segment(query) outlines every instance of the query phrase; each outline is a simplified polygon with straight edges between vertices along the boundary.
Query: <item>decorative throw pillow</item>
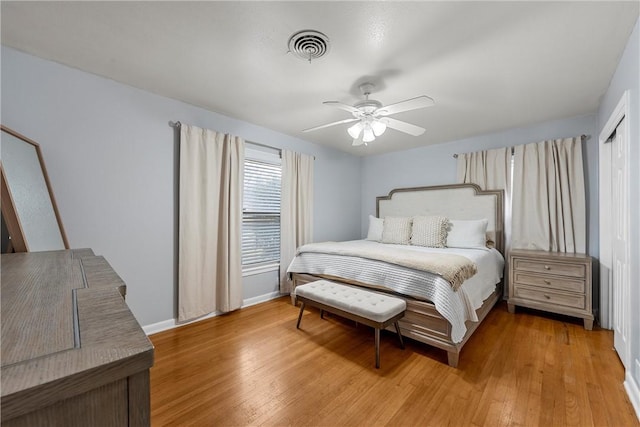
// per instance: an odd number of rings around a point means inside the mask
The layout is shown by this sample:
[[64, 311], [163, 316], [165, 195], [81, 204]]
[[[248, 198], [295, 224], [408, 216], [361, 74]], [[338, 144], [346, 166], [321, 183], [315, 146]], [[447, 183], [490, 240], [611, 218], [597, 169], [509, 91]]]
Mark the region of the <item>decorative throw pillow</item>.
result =
[[382, 240], [384, 220], [381, 218], [377, 218], [369, 214], [369, 224], [368, 233], [366, 239], [369, 240], [379, 242]]
[[448, 219], [446, 217], [438, 216], [417, 216], [413, 218], [413, 222], [411, 238], [411, 245], [441, 248], [446, 246], [447, 230]]
[[448, 229], [447, 242], [447, 247], [470, 248], [486, 248], [486, 232], [488, 224], [488, 219], [482, 219], [480, 220], [449, 220], [449, 225]]
[[408, 245], [411, 237], [411, 229], [412, 219], [409, 217], [384, 217], [382, 240], [383, 243], [400, 244]]

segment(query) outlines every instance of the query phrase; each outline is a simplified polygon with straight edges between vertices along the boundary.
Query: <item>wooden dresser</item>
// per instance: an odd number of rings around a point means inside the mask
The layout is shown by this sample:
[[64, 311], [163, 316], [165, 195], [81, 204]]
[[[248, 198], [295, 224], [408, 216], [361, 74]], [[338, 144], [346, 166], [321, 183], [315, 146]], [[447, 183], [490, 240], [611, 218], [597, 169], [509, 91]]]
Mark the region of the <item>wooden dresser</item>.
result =
[[153, 363], [153, 346], [123, 300], [126, 286], [103, 257], [94, 256], [90, 249], [8, 254], [2, 254], [1, 303], [1, 426], [146, 426], [150, 424], [149, 370]]
[[509, 256], [509, 290], [508, 309], [510, 313], [515, 313], [515, 306], [522, 306], [577, 317], [584, 319], [584, 328], [590, 331], [593, 327], [592, 298], [592, 259], [589, 255], [551, 252], [532, 250], [512, 250]]

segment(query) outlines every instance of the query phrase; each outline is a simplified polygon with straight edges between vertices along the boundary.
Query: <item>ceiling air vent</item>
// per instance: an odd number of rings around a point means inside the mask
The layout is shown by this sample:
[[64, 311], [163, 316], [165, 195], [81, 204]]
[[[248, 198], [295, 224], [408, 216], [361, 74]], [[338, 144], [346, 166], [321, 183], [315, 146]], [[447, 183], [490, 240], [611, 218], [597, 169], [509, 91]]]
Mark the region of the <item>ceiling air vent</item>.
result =
[[312, 60], [322, 58], [329, 50], [329, 38], [324, 34], [318, 31], [312, 30], [302, 30], [292, 35], [288, 42], [289, 52], [297, 57], [311, 62]]

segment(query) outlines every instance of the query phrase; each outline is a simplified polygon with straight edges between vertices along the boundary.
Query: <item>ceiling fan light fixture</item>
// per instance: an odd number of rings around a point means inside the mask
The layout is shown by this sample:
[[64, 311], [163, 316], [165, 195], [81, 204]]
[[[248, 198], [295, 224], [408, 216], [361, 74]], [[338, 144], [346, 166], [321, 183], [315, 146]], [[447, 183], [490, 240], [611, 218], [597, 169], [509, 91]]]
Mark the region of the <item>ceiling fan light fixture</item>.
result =
[[386, 131], [387, 125], [383, 122], [379, 120], [375, 120], [371, 123], [371, 127], [375, 136], [380, 136]]
[[357, 123], [350, 127], [349, 127], [347, 131], [350, 136], [354, 139], [358, 139], [363, 129], [363, 125], [362, 122], [357, 122]]
[[375, 137], [373, 129], [369, 126], [368, 126], [364, 128], [363, 132], [363, 136], [362, 140], [366, 143], [371, 142], [375, 140]]

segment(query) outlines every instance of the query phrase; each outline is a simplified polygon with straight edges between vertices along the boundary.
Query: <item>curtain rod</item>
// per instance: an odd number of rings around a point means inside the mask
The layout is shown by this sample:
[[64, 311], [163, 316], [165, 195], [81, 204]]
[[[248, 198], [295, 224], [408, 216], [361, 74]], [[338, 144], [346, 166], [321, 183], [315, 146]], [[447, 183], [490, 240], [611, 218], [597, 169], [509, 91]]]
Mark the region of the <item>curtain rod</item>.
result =
[[[583, 141], [589, 137], [583, 133], [580, 137], [582, 141]], [[457, 154], [453, 154], [453, 158], [457, 158], [460, 156]], [[514, 148], [512, 147], [511, 147], [511, 153], [513, 156], [514, 152]]]
[[264, 144], [256, 142], [250, 141], [244, 141], [249, 144], [258, 146], [274, 150], [279, 152], [280, 154], [282, 151], [282, 149]]
[[[278, 153], [282, 154], [282, 149], [265, 144], [260, 143], [251, 141], [245, 141], [245, 142], [250, 144], [255, 145], [266, 148], [271, 149], [278, 151]], [[182, 124], [179, 120], [174, 122], [170, 121], [168, 125], [175, 128], [179, 128], [183, 125]], [[315, 161], [316, 157], [312, 156]]]
[[[283, 150], [280, 148], [274, 147], [269, 145], [256, 142], [252, 141], [244, 141], [248, 144], [254, 145], [270, 149], [275, 150], [281, 155]], [[312, 156], [314, 160], [316, 160], [316, 156]]]

